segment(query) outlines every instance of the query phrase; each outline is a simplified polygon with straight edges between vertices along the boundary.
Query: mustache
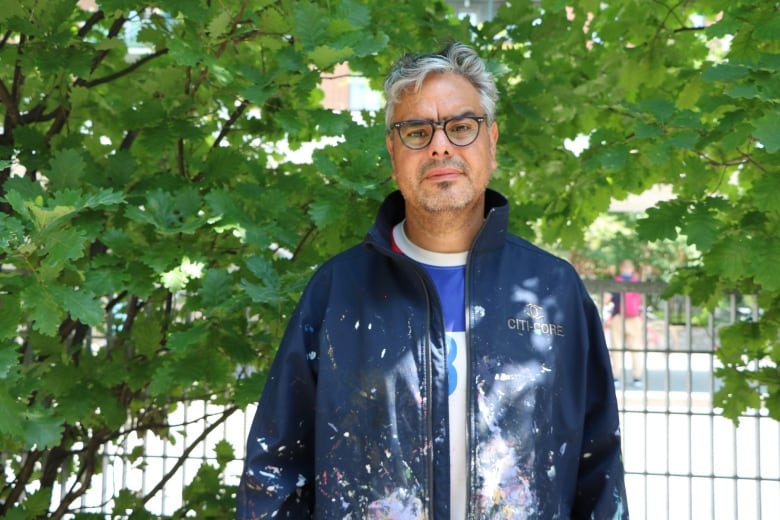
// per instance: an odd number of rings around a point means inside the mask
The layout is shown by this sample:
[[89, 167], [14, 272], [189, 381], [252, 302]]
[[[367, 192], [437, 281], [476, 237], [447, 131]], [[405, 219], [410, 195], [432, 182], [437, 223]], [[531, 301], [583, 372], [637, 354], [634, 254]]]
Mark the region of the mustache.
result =
[[421, 164], [418, 169], [418, 176], [421, 180], [430, 170], [438, 168], [453, 168], [458, 169], [468, 174], [469, 170], [468, 166], [462, 159], [455, 157], [438, 160], [429, 160]]

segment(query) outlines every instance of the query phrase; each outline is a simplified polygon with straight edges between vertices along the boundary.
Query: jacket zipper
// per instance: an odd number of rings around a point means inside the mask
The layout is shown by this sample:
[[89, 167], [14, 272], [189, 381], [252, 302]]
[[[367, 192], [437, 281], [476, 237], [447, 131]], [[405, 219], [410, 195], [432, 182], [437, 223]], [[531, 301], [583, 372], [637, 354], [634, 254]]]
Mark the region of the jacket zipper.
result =
[[473, 422], [473, 384], [472, 363], [473, 357], [471, 337], [471, 323], [472, 313], [470, 297], [470, 286], [472, 258], [474, 253], [474, 246], [481, 235], [491, 214], [495, 211], [491, 209], [486, 216], [472, 244], [467, 257], [464, 278], [464, 301], [465, 323], [465, 343], [467, 359], [466, 370], [466, 438], [466, 466], [468, 470], [466, 474], [466, 490], [467, 494], [466, 505], [466, 520], [474, 519], [473, 502], [474, 491], [472, 487], [473, 476], [476, 469], [473, 465], [473, 459], [474, 447], [472, 441], [474, 427]]
[[466, 350], [466, 408], [465, 412], [466, 420], [466, 429], [465, 433], [466, 439], [466, 468], [468, 468], [466, 475], [466, 519], [472, 519], [472, 476], [473, 472], [472, 463], [473, 459], [472, 454], [473, 449], [472, 444], [472, 432], [473, 426], [472, 415], [472, 401], [473, 397], [472, 384], [472, 350], [470, 337], [471, 325], [470, 291], [469, 292], [470, 272], [470, 261], [471, 253], [468, 254], [464, 277], [465, 346]]
[[426, 443], [427, 441], [426, 453], [428, 478], [427, 479], [427, 491], [428, 499], [426, 508], [427, 510], [426, 518], [433, 519], [434, 484], [433, 479], [434, 473], [433, 440], [433, 430], [432, 413], [433, 409], [432, 398], [432, 381], [431, 334], [431, 314], [430, 310], [431, 300], [429, 290], [424, 278], [416, 266], [412, 267], [420, 282], [424, 293], [426, 306], [424, 355], [425, 357], [425, 386], [426, 390], [425, 403], [425, 412], [426, 416], [425, 425]]

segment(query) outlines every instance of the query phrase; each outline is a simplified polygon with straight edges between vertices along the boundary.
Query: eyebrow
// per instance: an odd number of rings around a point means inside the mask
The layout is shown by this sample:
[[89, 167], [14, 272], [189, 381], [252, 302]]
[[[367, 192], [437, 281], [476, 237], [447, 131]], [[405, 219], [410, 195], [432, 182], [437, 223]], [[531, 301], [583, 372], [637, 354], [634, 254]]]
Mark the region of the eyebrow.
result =
[[441, 122], [457, 118], [464, 117], [486, 117], [484, 116], [480, 116], [475, 112], [471, 110], [467, 110], [467, 111], [459, 113], [458, 114], [443, 118], [438, 120], [434, 120], [429, 118], [413, 118], [400, 120], [393, 124], [406, 122], [411, 121], [437, 122]]

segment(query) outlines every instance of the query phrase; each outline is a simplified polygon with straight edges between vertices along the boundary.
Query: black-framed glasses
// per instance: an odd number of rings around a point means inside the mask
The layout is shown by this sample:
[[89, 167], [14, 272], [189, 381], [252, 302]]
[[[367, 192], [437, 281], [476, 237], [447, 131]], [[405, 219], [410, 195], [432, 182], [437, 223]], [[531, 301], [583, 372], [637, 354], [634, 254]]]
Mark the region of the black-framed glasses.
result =
[[472, 144], [478, 138], [481, 123], [487, 120], [486, 116], [458, 116], [442, 121], [420, 120], [409, 120], [394, 123], [390, 126], [396, 130], [402, 143], [407, 147], [413, 150], [420, 150], [427, 147], [432, 141], [436, 128], [442, 128], [449, 141], [454, 145], [462, 147]]

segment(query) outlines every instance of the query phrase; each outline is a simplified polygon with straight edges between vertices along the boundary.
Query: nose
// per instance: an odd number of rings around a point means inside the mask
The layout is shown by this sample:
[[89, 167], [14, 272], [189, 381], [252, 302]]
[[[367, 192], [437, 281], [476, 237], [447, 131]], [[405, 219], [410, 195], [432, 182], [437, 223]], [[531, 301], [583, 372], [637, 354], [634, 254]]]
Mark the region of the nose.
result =
[[429, 152], [431, 156], [450, 155], [449, 148], [451, 143], [442, 124], [434, 125], [433, 135], [428, 147]]

